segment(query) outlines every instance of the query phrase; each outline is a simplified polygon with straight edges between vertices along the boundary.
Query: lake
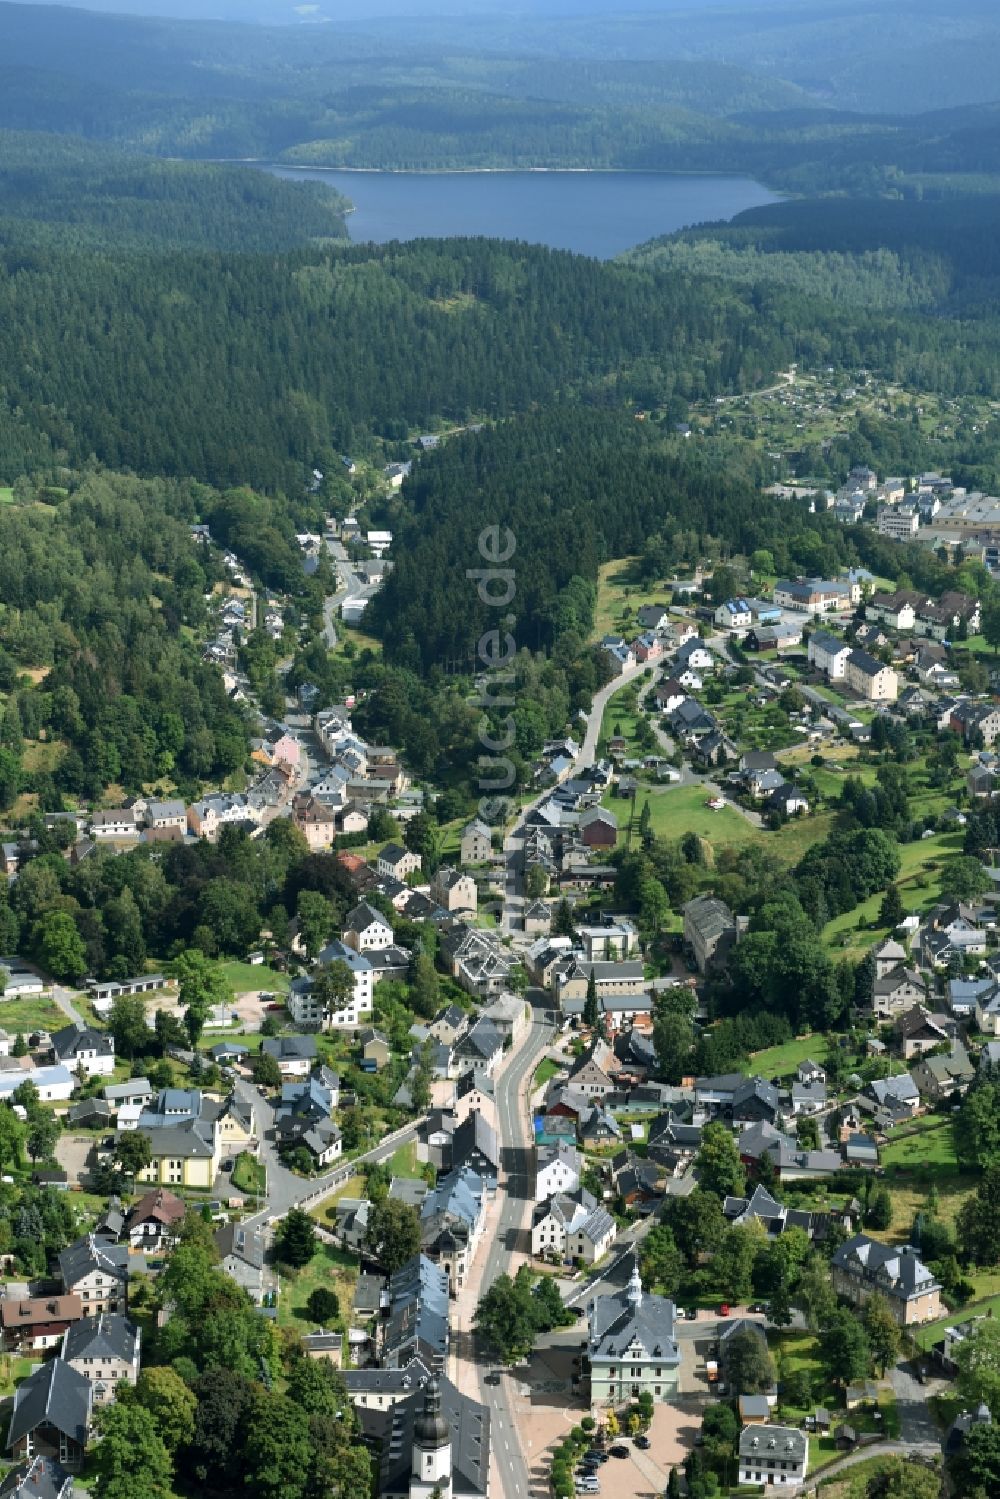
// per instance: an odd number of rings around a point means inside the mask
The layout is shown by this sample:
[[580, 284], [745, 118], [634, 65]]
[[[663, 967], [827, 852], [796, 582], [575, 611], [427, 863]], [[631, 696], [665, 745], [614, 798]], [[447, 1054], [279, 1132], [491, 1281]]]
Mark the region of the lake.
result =
[[523, 172], [411, 173], [351, 172], [266, 166], [274, 175], [291, 180], [306, 178], [326, 181], [356, 205], [347, 220], [351, 240], [383, 242], [424, 237], [483, 236], [523, 240], [608, 259], [648, 239], [708, 220], [726, 220], [747, 209], [778, 201], [778, 196], [747, 177], [626, 172]]

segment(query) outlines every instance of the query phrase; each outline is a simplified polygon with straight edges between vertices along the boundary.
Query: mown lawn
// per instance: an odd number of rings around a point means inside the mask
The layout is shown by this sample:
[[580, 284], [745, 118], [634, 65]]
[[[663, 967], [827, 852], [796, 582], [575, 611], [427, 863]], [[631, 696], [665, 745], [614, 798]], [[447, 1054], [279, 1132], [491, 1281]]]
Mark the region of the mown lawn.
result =
[[279, 993], [287, 993], [290, 987], [290, 981], [287, 976], [265, 965], [255, 965], [234, 961], [223, 963], [222, 969], [227, 981], [235, 992], [254, 992], [262, 990], [268, 990]]
[[[904, 907], [908, 913], [924, 913], [939, 900], [941, 871], [950, 857], [961, 852], [964, 839], [962, 831], [958, 830], [899, 845], [901, 864], [897, 880]], [[839, 954], [858, 959], [872, 945], [886, 935], [888, 929], [876, 927], [883, 892], [878, 892], [853, 910], [835, 918], [825, 926], [823, 934], [825, 943]]]
[[[711, 793], [701, 784], [654, 789], [640, 788], [636, 801], [636, 816], [640, 815], [647, 802], [650, 808], [650, 825], [655, 836], [667, 839], [678, 839], [690, 831], [717, 846], [758, 841], [764, 835], [729, 805], [715, 812], [705, 804]], [[629, 802], [607, 794], [602, 804], [614, 811], [623, 827], [627, 819]]]
[[239, 1192], [250, 1195], [263, 1195], [266, 1189], [266, 1169], [254, 1156], [244, 1151], [237, 1159], [233, 1169], [231, 1178], [233, 1187]]
[[535, 1088], [543, 1086], [560, 1071], [559, 1065], [550, 1058], [544, 1058], [537, 1067], [533, 1076], [533, 1083]]
[[822, 1065], [828, 1055], [831, 1045], [829, 1038], [818, 1033], [807, 1037], [799, 1037], [785, 1043], [753, 1054], [744, 1070], [750, 1075], [760, 1075], [766, 1078], [777, 1077], [782, 1078], [793, 1075], [798, 1064], [808, 1058]]

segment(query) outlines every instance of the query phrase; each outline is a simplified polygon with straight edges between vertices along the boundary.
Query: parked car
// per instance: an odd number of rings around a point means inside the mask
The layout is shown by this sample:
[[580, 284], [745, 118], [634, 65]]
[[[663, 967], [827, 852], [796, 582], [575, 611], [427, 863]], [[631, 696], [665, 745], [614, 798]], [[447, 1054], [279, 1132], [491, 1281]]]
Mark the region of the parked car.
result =
[[748, 1307], [749, 1313], [766, 1315], [768, 1309], [766, 1304], [762, 1303], [754, 1303]]
[[719, 1316], [725, 1318], [730, 1317], [730, 1307], [728, 1303], [724, 1302], [719, 1306]]
[[684, 1319], [689, 1321], [696, 1320], [698, 1314], [696, 1308], [688, 1308], [683, 1313]]
[[610, 1455], [616, 1458], [621, 1459], [627, 1458], [629, 1454], [628, 1448], [622, 1444], [618, 1443], [609, 1447]]
[[641, 1450], [647, 1450], [651, 1448], [651, 1441], [646, 1435], [639, 1435], [634, 1438], [634, 1445]]

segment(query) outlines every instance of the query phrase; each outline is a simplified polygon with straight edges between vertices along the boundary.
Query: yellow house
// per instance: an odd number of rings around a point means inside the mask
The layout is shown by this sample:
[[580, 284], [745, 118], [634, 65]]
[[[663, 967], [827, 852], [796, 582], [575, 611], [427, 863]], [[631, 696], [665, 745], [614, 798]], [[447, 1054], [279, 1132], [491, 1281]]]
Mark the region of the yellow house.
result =
[[255, 1135], [255, 1119], [251, 1103], [244, 1100], [234, 1093], [225, 1100], [218, 1102], [219, 1112], [217, 1122], [219, 1144], [224, 1153], [231, 1149], [240, 1149], [246, 1146]]
[[138, 1174], [137, 1180], [170, 1187], [184, 1186], [210, 1188], [213, 1184], [221, 1162], [221, 1136], [219, 1118], [224, 1106], [212, 1102], [197, 1090], [164, 1089], [150, 1108], [140, 1116], [137, 1128], [150, 1142], [153, 1158], [150, 1166]]

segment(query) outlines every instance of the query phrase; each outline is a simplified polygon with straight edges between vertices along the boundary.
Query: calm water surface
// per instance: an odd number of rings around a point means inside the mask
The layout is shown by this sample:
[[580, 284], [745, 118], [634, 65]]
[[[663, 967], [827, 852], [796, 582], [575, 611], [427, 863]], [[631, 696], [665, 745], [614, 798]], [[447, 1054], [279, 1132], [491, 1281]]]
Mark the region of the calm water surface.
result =
[[606, 259], [648, 239], [705, 221], [728, 219], [746, 209], [777, 201], [777, 195], [746, 177], [615, 172], [378, 173], [268, 167], [274, 175], [292, 180], [310, 178], [327, 182], [354, 202], [355, 210], [347, 219], [352, 240], [381, 242], [422, 237], [486, 236], [525, 240]]

